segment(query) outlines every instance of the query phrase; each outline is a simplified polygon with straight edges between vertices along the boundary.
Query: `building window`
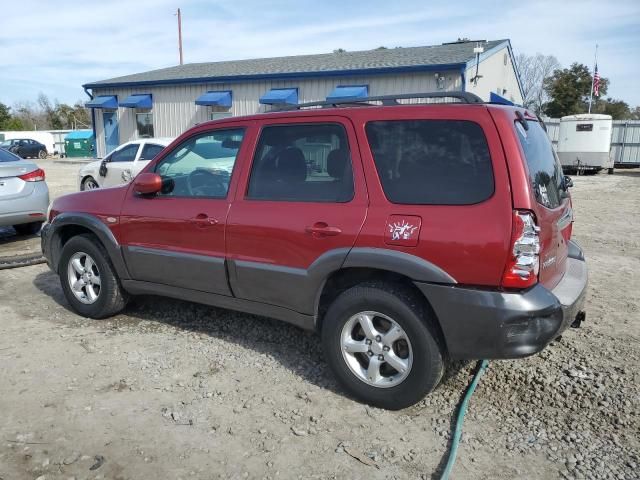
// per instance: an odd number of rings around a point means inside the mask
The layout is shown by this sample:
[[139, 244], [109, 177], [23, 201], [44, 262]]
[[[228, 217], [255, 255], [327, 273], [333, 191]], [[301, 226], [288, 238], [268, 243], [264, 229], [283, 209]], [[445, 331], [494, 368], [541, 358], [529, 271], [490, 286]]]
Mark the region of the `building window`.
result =
[[232, 114], [229, 107], [225, 106], [219, 106], [213, 105], [208, 107], [209, 111], [209, 120], [217, 120], [232, 117]]
[[136, 113], [136, 121], [138, 136], [138, 138], [154, 138], [153, 114], [149, 112], [144, 113]]

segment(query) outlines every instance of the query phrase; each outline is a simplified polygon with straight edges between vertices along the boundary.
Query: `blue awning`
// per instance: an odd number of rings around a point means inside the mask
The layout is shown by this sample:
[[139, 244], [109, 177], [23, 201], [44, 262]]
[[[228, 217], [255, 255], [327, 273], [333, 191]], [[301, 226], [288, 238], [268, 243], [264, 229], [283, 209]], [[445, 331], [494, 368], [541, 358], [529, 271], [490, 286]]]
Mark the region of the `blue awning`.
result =
[[113, 95], [105, 95], [103, 96], [97, 96], [92, 100], [85, 104], [85, 107], [90, 108], [115, 109], [119, 108], [118, 107], [117, 97]]
[[227, 107], [231, 107], [232, 103], [232, 91], [209, 91], [199, 96], [195, 101], [196, 105], [213, 106]]
[[337, 86], [326, 98], [327, 101], [342, 100], [351, 99], [364, 98], [368, 97], [368, 85], [360, 85], [358, 86]]
[[495, 103], [514, 106], [513, 105], [515, 103], [493, 92], [490, 92], [490, 101], [491, 103]]
[[297, 88], [277, 88], [271, 90], [260, 97], [259, 103], [263, 104], [274, 105], [287, 104], [294, 105], [298, 103], [298, 92]]
[[152, 109], [152, 98], [151, 94], [135, 94], [129, 96], [123, 101], [119, 102], [119, 106], [129, 108], [148, 109]]

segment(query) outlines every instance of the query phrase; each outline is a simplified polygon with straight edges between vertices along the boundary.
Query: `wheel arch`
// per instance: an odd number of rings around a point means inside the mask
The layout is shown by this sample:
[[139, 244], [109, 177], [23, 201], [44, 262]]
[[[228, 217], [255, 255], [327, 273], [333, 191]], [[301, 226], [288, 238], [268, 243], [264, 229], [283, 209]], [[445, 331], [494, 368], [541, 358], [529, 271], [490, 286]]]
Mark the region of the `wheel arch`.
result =
[[394, 250], [368, 248], [354, 249], [350, 252], [341, 268], [334, 270], [327, 275], [317, 294], [314, 313], [316, 331], [321, 331], [324, 316], [330, 305], [342, 292], [359, 284], [375, 281], [380, 281], [400, 285], [413, 296], [423, 302], [423, 306], [430, 316], [441, 346], [446, 350], [446, 343], [443, 330], [439, 319], [429, 300], [421, 290], [415, 285], [414, 281], [418, 281], [442, 284], [453, 284], [457, 283], [454, 278], [435, 265], [421, 258]]
[[52, 229], [51, 238], [51, 260], [57, 271], [62, 250], [67, 241], [74, 236], [88, 233], [94, 235], [105, 249], [118, 275], [122, 279], [128, 279], [129, 275], [120, 246], [112, 232], [99, 218], [87, 213], [80, 213], [67, 212], [59, 214], [55, 217], [51, 224]]

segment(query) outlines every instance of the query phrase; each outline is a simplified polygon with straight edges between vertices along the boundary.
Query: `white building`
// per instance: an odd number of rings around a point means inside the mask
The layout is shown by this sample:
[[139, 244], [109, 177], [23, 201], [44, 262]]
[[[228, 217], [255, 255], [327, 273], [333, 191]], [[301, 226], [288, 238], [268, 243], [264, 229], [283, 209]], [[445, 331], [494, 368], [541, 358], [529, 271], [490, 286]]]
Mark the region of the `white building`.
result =
[[145, 136], [175, 137], [193, 125], [216, 118], [251, 114], [271, 110], [274, 106], [325, 100], [329, 96], [348, 98], [393, 94], [444, 91], [468, 91], [476, 94], [486, 101], [509, 101], [522, 104], [522, 90], [509, 40], [484, 41], [461, 41], [433, 46], [387, 49], [221, 62], [188, 64], [89, 83], [83, 86], [92, 99], [86, 106], [91, 107], [98, 157], [104, 156], [119, 144]]

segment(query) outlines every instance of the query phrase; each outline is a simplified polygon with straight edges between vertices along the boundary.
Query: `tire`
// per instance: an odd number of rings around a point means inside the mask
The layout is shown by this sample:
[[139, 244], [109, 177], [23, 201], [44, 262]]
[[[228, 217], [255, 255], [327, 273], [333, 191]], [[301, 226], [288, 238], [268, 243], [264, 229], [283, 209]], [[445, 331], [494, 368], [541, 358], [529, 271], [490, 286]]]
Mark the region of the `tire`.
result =
[[[370, 405], [392, 410], [406, 408], [418, 402], [438, 385], [444, 372], [444, 348], [439, 344], [437, 330], [423, 300], [409, 290], [391, 283], [375, 282], [355, 286], [340, 294], [329, 307], [324, 319], [321, 332], [323, 347], [328, 363], [341, 385], [355, 398]], [[384, 335], [376, 335], [372, 346], [364, 347], [380, 351], [382, 345], [387, 349], [380, 354], [372, 352], [351, 354], [343, 353], [346, 334], [352, 342], [354, 332], [364, 333], [359, 319], [355, 321], [356, 329], [350, 330], [355, 318], [361, 318], [360, 314], [373, 312], [382, 316], [368, 315], [373, 317], [373, 324], [379, 333], [388, 333], [398, 325], [406, 336], [409, 353], [403, 363], [410, 365], [403, 375], [399, 370], [389, 370], [391, 363], [379, 369], [380, 375], [365, 379], [362, 375], [367, 372], [372, 358], [377, 357], [379, 362], [386, 359], [390, 348], [396, 353], [398, 342], [391, 347], [384, 342], [376, 341]], [[390, 319], [393, 327], [387, 331], [383, 330]], [[372, 384], [370, 378], [378, 378], [378, 383]], [[395, 357], [402, 357], [401, 351]], [[357, 349], [363, 346], [359, 342]], [[364, 342], [370, 340], [365, 336]]]
[[90, 190], [100, 188], [99, 184], [97, 182], [93, 177], [89, 176], [83, 179], [80, 187], [81, 191]]
[[[97, 319], [103, 319], [115, 315], [124, 309], [128, 300], [128, 296], [122, 288], [106, 251], [96, 238], [90, 234], [84, 234], [73, 237], [64, 245], [58, 267], [58, 272], [65, 297], [75, 312], [85, 317]], [[95, 267], [90, 267], [93, 279], [97, 276], [100, 281], [99, 285], [90, 285], [80, 291], [86, 295], [84, 301], [79, 298], [78, 291], [74, 292], [70, 279], [70, 267], [76, 272], [70, 264], [73, 258], [81, 260], [83, 254], [91, 259]], [[96, 298], [92, 302], [86, 303], [91, 300], [89, 293], [89, 287], [93, 290]], [[85, 256], [84, 267], [88, 265]]]
[[613, 175], [614, 173], [614, 168], [608, 168], [607, 174], [608, 173], [609, 175]]
[[30, 223], [15, 225], [13, 227], [16, 231], [18, 235], [33, 235], [37, 234], [40, 230], [43, 222], [32, 222]]
[[44, 150], [40, 150], [38, 153], [38, 158], [41, 159], [46, 159], [47, 157], [47, 152]]

